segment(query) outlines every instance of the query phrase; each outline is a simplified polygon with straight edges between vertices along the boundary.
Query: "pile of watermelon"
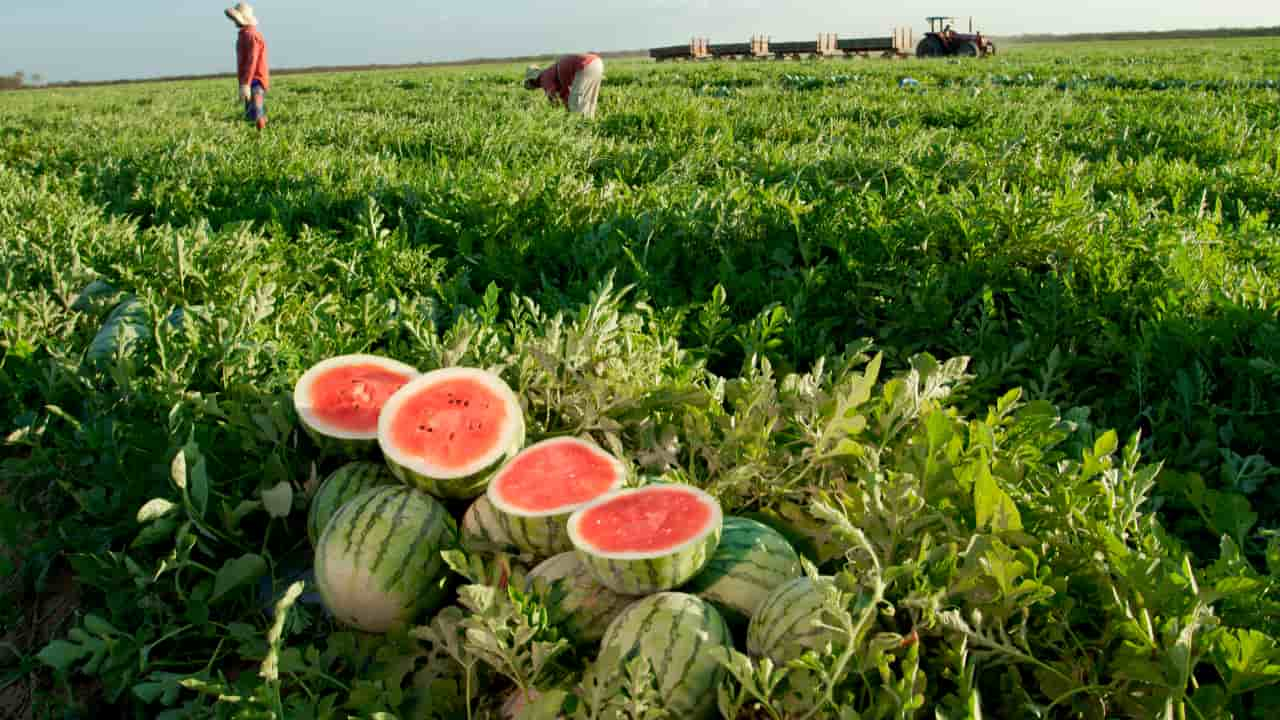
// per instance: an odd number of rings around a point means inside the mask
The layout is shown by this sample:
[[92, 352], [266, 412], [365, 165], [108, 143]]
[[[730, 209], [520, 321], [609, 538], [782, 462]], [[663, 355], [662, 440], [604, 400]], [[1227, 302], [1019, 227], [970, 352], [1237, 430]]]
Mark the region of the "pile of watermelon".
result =
[[[323, 603], [339, 622], [374, 634], [415, 623], [445, 603], [452, 585], [442, 553], [467, 539], [515, 550], [537, 562], [526, 578], [530, 589], [542, 581], [559, 584], [559, 628], [570, 641], [623, 659], [644, 658], [655, 672], [666, 709], [675, 717], [705, 717], [714, 712], [723, 669], [708, 648], [734, 645], [732, 629], [745, 629], [747, 652], [783, 664], [827, 642], [827, 629], [818, 619], [830, 578], [804, 576], [799, 555], [783, 535], [756, 520], [724, 515], [716, 498], [693, 486], [666, 482], [634, 483], [624, 462], [590, 441], [572, 437], [551, 437], [526, 446], [525, 419], [517, 396], [499, 376], [478, 368], [454, 367], [422, 373], [407, 365], [376, 355], [343, 355], [316, 364], [297, 381], [293, 401], [305, 429], [321, 447], [353, 459], [329, 475], [312, 496], [307, 528], [314, 547], [314, 574]], [[445, 506], [469, 501], [459, 523]], [[377, 451], [383, 463], [367, 460]]]

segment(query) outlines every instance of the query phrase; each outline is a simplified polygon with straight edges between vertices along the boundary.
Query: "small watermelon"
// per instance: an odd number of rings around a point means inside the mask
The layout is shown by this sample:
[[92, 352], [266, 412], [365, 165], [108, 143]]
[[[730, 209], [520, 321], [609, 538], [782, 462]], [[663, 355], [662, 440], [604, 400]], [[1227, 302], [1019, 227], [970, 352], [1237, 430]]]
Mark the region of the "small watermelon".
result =
[[443, 506], [429, 495], [401, 485], [368, 489], [342, 505], [327, 524], [316, 547], [314, 568], [317, 585], [325, 605], [341, 622], [367, 632], [384, 632], [394, 626], [410, 622], [420, 612], [436, 608], [443, 599], [448, 574], [440, 551], [456, 545], [457, 527]]
[[313, 546], [315, 546], [329, 519], [343, 504], [363, 491], [382, 485], [394, 484], [396, 481], [385, 466], [377, 463], [357, 461], [345, 464], [330, 474], [321, 484], [310, 502], [308, 517], [307, 532]]
[[378, 423], [378, 442], [393, 473], [403, 481], [437, 497], [467, 499], [483, 493], [494, 470], [517, 453], [524, 443], [525, 427], [523, 412], [515, 395], [507, 384], [495, 374], [476, 368], [453, 367], [427, 372], [401, 387], [387, 402]]
[[505, 546], [514, 546], [513, 542], [504, 529], [501, 518], [488, 499], [487, 495], [482, 494], [475, 499], [465, 512], [461, 524], [461, 531], [463, 538], [469, 538], [496, 545]]
[[678, 587], [701, 572], [717, 548], [723, 524], [721, 507], [715, 497], [689, 485], [657, 483], [640, 488], [617, 490], [572, 513], [567, 524], [570, 539], [597, 580], [617, 593], [628, 595], [642, 595]]
[[807, 650], [820, 651], [835, 638], [833, 631], [823, 625], [833, 625], [833, 619], [822, 617], [822, 609], [826, 595], [837, 591], [834, 578], [830, 576], [811, 577], [803, 576], [777, 586], [759, 606], [750, 621], [747, 634], [747, 650], [754, 657], [769, 657], [776, 665], [782, 665], [801, 656]]
[[549, 558], [533, 568], [526, 576], [526, 591], [535, 587], [534, 581], [540, 578], [546, 581], [549, 586], [559, 580], [563, 580], [559, 587], [563, 594], [559, 596], [558, 606], [551, 608], [553, 620], [572, 641], [584, 644], [600, 641], [610, 621], [638, 598], [616, 594], [595, 580], [582, 562], [576, 551], [571, 550]]
[[723, 531], [718, 545], [706, 567], [681, 589], [711, 602], [732, 622], [745, 624], [773, 589], [781, 584], [801, 576], [802, 572], [799, 556], [785, 537], [772, 528], [757, 521], [728, 515], [723, 522]]
[[625, 466], [613, 456], [592, 443], [571, 436], [545, 440], [525, 448], [495, 474], [489, 484], [487, 495], [504, 533], [516, 547], [537, 557], [546, 557], [573, 549], [566, 530], [566, 521], [572, 512], [605, 494], [621, 488], [626, 479]]
[[151, 319], [141, 301], [130, 294], [113, 309], [99, 331], [93, 338], [84, 358], [90, 363], [102, 367], [110, 363], [117, 353], [121, 353], [127, 357], [135, 356], [152, 338], [152, 326]]
[[311, 367], [297, 381], [293, 395], [295, 409], [304, 428], [322, 450], [357, 457], [372, 449], [377, 443], [378, 418], [385, 403], [394, 392], [419, 374], [417, 370], [406, 364], [375, 355], [354, 354], [328, 358]]
[[620, 686], [625, 680], [618, 668], [636, 656], [647, 660], [657, 681], [664, 708], [673, 719], [707, 718], [716, 710], [717, 690], [726, 671], [709, 650], [717, 646], [732, 647], [732, 639], [727, 625], [712, 605], [692, 595], [676, 592], [662, 592], [642, 598], [628, 606], [608, 625], [601, 643], [599, 658], [594, 669], [610, 685]]

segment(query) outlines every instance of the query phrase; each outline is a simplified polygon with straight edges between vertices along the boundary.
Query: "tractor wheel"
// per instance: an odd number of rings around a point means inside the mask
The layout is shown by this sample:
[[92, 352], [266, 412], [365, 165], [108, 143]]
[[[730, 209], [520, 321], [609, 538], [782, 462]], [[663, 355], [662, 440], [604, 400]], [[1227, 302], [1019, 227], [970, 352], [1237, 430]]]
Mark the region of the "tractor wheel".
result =
[[956, 54], [960, 56], [971, 57], [976, 57], [980, 55], [980, 51], [976, 43], [972, 41], [968, 41], [960, 44], [956, 49]]
[[918, 43], [916, 50], [916, 56], [920, 58], [933, 57], [937, 57], [943, 55], [945, 51], [942, 43], [937, 37], [931, 36], [927, 36]]

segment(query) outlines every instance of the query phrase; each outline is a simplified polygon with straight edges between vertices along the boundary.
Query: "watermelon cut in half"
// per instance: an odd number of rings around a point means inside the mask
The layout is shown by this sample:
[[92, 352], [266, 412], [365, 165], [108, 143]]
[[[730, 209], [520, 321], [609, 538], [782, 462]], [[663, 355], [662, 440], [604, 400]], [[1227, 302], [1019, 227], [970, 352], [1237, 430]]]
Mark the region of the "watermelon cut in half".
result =
[[503, 534], [514, 545], [523, 551], [543, 558], [574, 549], [565, 527], [571, 513], [607, 493], [622, 487], [626, 479], [626, 467], [615, 457], [592, 443], [574, 437], [561, 437], [541, 441], [524, 449], [496, 472], [489, 484], [486, 495], [498, 518]]
[[352, 354], [328, 358], [312, 366], [296, 382], [293, 395], [294, 406], [305, 429], [323, 451], [356, 457], [372, 449], [377, 442], [379, 416], [387, 400], [400, 388], [419, 374], [416, 369], [406, 364], [380, 356], [364, 354]]
[[478, 368], [451, 367], [422, 374], [400, 388], [386, 403], [378, 422], [378, 443], [392, 472], [404, 482], [437, 497], [463, 499], [473, 498], [485, 491], [490, 477], [499, 466], [517, 453], [525, 441], [525, 423], [521, 407], [511, 388], [497, 375]]
[[706, 492], [687, 485], [671, 483], [658, 483], [639, 488], [615, 491], [574, 512], [566, 523], [570, 540], [596, 579], [615, 592], [626, 595], [645, 595], [678, 587], [701, 572], [718, 547], [723, 525], [723, 515], [719, 502]]

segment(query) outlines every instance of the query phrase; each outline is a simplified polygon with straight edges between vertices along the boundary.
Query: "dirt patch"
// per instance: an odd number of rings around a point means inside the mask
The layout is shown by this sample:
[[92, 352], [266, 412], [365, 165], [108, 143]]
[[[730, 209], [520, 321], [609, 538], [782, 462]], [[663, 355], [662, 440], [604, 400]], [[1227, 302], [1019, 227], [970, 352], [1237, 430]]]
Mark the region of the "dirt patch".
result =
[[[5, 678], [10, 670], [18, 668], [21, 657], [31, 657], [53, 639], [63, 633], [79, 606], [80, 594], [71, 569], [61, 564], [51, 573], [44, 593], [26, 593], [21, 580], [23, 560], [12, 549], [0, 547], [0, 553], [14, 563], [19, 570], [0, 582], [0, 604], [14, 604], [21, 609], [16, 624], [0, 636], [0, 678]], [[0, 719], [31, 720], [34, 716], [34, 701], [37, 696], [47, 696], [51, 689], [47, 674], [29, 671], [0, 689]]]

